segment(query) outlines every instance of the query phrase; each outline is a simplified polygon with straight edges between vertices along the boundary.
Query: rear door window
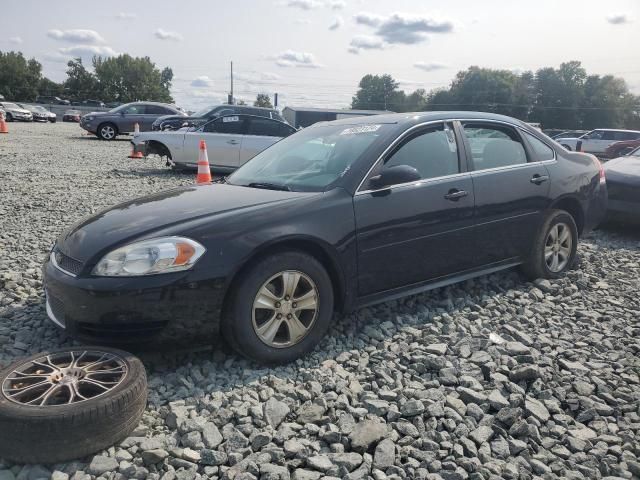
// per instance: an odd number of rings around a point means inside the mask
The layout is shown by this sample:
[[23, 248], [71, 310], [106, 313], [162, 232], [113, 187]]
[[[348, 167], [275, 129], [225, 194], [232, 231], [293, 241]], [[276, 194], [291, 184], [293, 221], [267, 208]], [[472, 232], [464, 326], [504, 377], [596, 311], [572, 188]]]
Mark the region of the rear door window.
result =
[[526, 151], [519, 135], [515, 129], [506, 125], [487, 123], [465, 123], [464, 132], [470, 146], [474, 170], [482, 170], [505, 167], [527, 163]]

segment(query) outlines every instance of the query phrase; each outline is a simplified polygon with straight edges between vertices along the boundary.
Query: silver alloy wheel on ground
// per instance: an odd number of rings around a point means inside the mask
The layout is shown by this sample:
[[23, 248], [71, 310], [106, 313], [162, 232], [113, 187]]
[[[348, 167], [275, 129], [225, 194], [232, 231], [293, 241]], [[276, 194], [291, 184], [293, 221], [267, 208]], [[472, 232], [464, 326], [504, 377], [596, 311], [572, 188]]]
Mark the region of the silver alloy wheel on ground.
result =
[[299, 271], [289, 270], [276, 274], [266, 281], [258, 291], [254, 300], [252, 312], [252, 320], [254, 330], [262, 342], [271, 347], [278, 348], [290, 347], [300, 342], [310, 331], [318, 316], [319, 294], [316, 285], [309, 276]]
[[562, 271], [567, 265], [571, 256], [573, 241], [571, 229], [567, 224], [561, 222], [552, 226], [547, 235], [545, 242], [545, 247], [544, 254], [546, 264], [550, 271], [556, 273]]
[[4, 380], [1, 391], [4, 397], [21, 405], [40, 406], [50, 406], [71, 404], [95, 398], [111, 390], [121, 383], [128, 373], [125, 361], [114, 353], [80, 349], [49, 354], [18, 366]]
[[114, 138], [116, 133], [114, 128], [110, 125], [105, 125], [100, 128], [101, 136], [105, 139], [110, 140]]

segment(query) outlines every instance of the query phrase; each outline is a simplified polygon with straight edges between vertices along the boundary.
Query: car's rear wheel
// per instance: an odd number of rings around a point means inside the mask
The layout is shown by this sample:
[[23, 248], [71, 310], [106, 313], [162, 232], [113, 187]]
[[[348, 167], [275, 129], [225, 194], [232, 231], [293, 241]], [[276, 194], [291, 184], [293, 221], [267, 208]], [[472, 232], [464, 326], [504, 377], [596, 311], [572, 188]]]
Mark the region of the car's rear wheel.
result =
[[118, 133], [117, 127], [111, 123], [106, 123], [99, 125], [97, 133], [98, 137], [103, 140], [111, 140], [115, 139]]
[[225, 308], [222, 327], [224, 336], [237, 352], [256, 361], [273, 364], [290, 362], [310, 351], [319, 342], [331, 322], [334, 300], [331, 279], [322, 264], [312, 257], [302, 252], [292, 251], [275, 254], [258, 261], [251, 269], [243, 273]]
[[552, 210], [546, 218], [534, 241], [533, 247], [529, 258], [522, 268], [525, 273], [531, 278], [558, 278], [574, 265], [576, 257], [578, 234], [576, 224], [572, 216], [564, 210]]

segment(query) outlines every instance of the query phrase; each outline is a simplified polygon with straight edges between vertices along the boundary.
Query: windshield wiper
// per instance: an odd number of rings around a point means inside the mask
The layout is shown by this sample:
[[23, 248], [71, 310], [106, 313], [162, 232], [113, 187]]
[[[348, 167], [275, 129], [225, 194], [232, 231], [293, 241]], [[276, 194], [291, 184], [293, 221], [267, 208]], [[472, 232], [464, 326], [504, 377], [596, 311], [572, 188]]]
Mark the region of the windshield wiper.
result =
[[272, 190], [287, 191], [291, 191], [291, 190], [288, 186], [279, 184], [268, 183], [258, 182], [252, 182], [245, 186], [253, 188], [259, 188]]

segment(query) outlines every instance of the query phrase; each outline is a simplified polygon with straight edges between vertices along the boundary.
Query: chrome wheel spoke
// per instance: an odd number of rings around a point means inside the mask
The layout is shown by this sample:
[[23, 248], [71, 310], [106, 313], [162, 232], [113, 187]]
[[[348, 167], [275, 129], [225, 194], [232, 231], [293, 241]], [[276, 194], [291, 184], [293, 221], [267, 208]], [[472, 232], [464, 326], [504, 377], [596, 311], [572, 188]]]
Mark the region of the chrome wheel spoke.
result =
[[301, 339], [305, 336], [307, 332], [307, 328], [303, 325], [296, 315], [292, 315], [291, 318], [286, 319], [286, 322], [289, 334], [289, 341], [293, 344], [297, 343]]
[[278, 319], [275, 314], [261, 326], [257, 330], [258, 335], [266, 342], [273, 342], [277, 333], [280, 328], [283, 319]]

